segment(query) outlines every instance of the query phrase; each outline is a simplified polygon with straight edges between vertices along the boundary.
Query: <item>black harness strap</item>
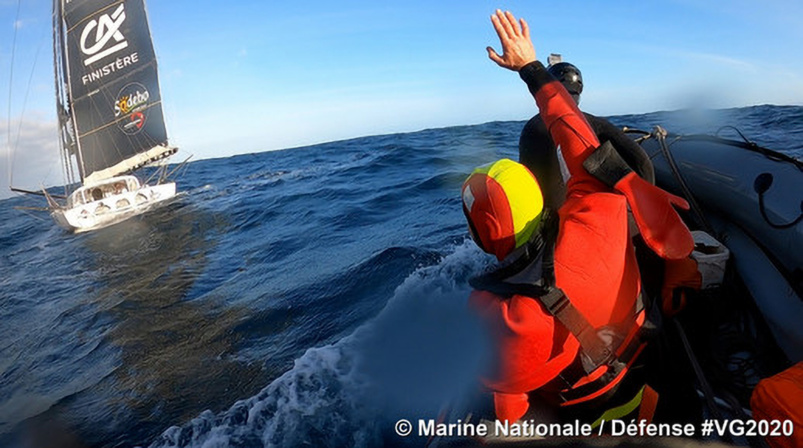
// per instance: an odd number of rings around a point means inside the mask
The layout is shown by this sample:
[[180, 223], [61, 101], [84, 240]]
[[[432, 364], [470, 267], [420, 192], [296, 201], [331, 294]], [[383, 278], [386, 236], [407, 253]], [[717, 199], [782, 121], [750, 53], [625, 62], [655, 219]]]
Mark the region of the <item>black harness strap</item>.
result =
[[[593, 372], [583, 361], [583, 353], [566, 369], [560, 375], [569, 388], [560, 393], [561, 398], [567, 402], [588, 396], [606, 386], [625, 370], [639, 353], [644, 344], [658, 333], [662, 325], [662, 321], [659, 308], [655, 306], [645, 306], [643, 293], [639, 293], [631, 318], [622, 325], [634, 324], [639, 313], [646, 312], [644, 324], [638, 329], [636, 333], [618, 355], [616, 353], [619, 349], [623, 341], [618, 339], [612, 347], [613, 352], [607, 362], [608, 368], [604, 374], [595, 380], [578, 387], [572, 388], [581, 378]], [[627, 336], [628, 331], [621, 331], [621, 335]], [[615, 390], [608, 391], [605, 395], [613, 394]], [[581, 350], [586, 351], [581, 340]]]
[[560, 288], [553, 287], [545, 294], [534, 298], [542, 303], [549, 312], [558, 320], [577, 338], [584, 353], [590, 360], [593, 368], [599, 367], [610, 360], [616, 348], [602, 340], [597, 331], [570, 301]]
[[[560, 394], [563, 399], [569, 401], [589, 395], [613, 381], [627, 366], [639, 351], [644, 339], [641, 330], [617, 356], [620, 347], [635, 322], [637, 315], [645, 308], [642, 295], [638, 296], [631, 317], [618, 325], [595, 328], [575, 306], [563, 291], [554, 285], [554, 275], [552, 271], [554, 251], [554, 244], [547, 245], [545, 241], [553, 241], [557, 228], [556, 216], [545, 208], [544, 227], [534, 235], [525, 247], [521, 256], [511, 263], [486, 274], [470, 279], [469, 284], [475, 289], [488, 291], [503, 297], [511, 297], [517, 295], [528, 297], [541, 303], [551, 315], [561, 323], [579, 342], [580, 352], [575, 361], [560, 374], [560, 378], [567, 384], [568, 389]], [[532, 263], [537, 262], [539, 258], [542, 265], [542, 284], [512, 283], [505, 280], [521, 272]], [[580, 387], [572, 388], [580, 379], [590, 374], [602, 365], [608, 365], [607, 371], [599, 378]]]
[[[623, 340], [629, 333], [626, 329], [635, 322], [636, 316], [644, 310], [643, 297], [639, 295], [630, 318], [625, 322], [616, 326], [608, 326], [597, 329], [592, 326], [561, 289], [556, 287], [548, 288], [530, 284], [516, 284], [473, 279], [472, 286], [505, 297], [516, 295], [528, 297], [541, 303], [552, 316], [556, 319], [578, 340], [581, 350], [574, 362], [560, 373], [560, 377], [566, 384], [568, 388], [560, 393], [561, 398], [567, 402], [587, 396], [603, 388], [617, 377], [630, 363], [639, 352], [639, 349], [647, 338], [643, 331], [639, 331], [617, 356]], [[595, 380], [578, 387], [573, 387], [580, 379], [590, 374], [603, 365], [609, 366], [605, 373]], [[604, 332], [609, 338], [603, 338]], [[623, 328], [626, 331], [616, 331]]]

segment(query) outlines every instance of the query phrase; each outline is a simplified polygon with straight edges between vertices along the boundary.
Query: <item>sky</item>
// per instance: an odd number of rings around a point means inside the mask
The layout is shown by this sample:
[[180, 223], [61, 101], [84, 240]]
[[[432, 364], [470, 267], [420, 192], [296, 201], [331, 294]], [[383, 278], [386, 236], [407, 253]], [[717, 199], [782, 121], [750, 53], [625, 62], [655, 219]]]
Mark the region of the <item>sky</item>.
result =
[[[539, 60], [553, 52], [579, 67], [585, 80], [581, 109], [602, 116], [696, 107], [721, 108], [764, 104], [803, 105], [803, 3], [798, 0], [742, 0], [703, 2], [694, 0], [549, 2], [530, 0], [498, 2], [483, 0], [290, 1], [256, 0], [221, 1], [149, 0], [147, 6], [159, 67], [163, 104], [170, 141], [181, 148], [177, 162], [192, 154], [194, 160], [288, 148], [356, 137], [507, 120], [526, 120], [536, 113], [535, 103], [515, 73], [499, 68], [487, 58], [486, 45], [501, 50], [489, 19], [496, 7], [528, 20]], [[50, 0], [0, 0], [0, 198], [9, 197], [8, 184], [29, 189], [64, 183], [58, 157], [52, 64]]]

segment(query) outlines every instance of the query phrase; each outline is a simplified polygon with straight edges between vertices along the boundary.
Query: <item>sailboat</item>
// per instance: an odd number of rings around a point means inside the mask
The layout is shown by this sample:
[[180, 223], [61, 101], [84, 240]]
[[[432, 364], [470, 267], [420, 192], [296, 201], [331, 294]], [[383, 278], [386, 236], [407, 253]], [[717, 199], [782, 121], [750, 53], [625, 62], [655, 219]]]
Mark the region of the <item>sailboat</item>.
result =
[[[58, 225], [70, 231], [81, 232], [105, 227], [139, 214], [176, 195], [176, 184], [165, 180], [166, 169], [152, 186], [142, 182], [131, 173], [147, 165], [157, 163], [177, 152], [177, 148], [168, 144], [158, 80], [156, 58], [150, 34], [144, 0], [53, 0], [53, 40], [59, 143], [66, 185], [80, 185], [59, 203], [58, 197], [43, 189], [50, 213]], [[15, 191], [26, 193], [31, 191], [11, 188]]]

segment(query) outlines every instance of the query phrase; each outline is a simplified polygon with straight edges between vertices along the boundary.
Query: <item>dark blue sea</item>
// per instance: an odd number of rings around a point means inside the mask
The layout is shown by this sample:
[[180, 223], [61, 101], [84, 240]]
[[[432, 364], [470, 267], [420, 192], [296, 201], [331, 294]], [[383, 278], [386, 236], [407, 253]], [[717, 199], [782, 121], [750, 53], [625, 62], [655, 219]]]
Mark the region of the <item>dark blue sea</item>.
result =
[[[13, 206], [42, 206], [36, 198], [17, 197], [0, 201], [0, 447], [252, 447], [421, 445], [421, 439], [402, 440], [393, 432], [396, 420], [434, 417], [443, 403], [473, 384], [484, 346], [465, 307], [468, 279], [491, 261], [469, 241], [458, 195], [462, 182], [475, 166], [503, 157], [515, 158], [523, 120], [368, 137], [284, 150], [192, 162], [178, 179], [181, 196], [163, 208], [106, 229], [79, 235], [65, 233], [44, 213], [16, 210]], [[803, 106], [757, 106], [729, 110], [666, 112], [610, 117], [615, 124], [649, 130], [655, 124], [680, 133], [716, 132], [721, 125], [733, 125], [758, 144], [799, 157], [803, 156]], [[736, 138], [734, 131], [722, 130], [724, 136]]]

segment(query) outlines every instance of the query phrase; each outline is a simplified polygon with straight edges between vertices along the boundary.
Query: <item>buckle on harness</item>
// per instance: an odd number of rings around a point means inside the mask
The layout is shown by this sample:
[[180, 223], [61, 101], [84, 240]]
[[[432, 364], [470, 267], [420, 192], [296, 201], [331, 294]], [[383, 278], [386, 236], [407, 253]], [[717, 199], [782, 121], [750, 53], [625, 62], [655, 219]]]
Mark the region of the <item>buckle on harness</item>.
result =
[[615, 358], [615, 352], [621, 345], [624, 339], [620, 332], [611, 326], [605, 326], [600, 328], [596, 331], [598, 340], [602, 343], [595, 344], [591, 347], [580, 346], [580, 357], [582, 365], [584, 371], [590, 374], [603, 365], [611, 366]]

